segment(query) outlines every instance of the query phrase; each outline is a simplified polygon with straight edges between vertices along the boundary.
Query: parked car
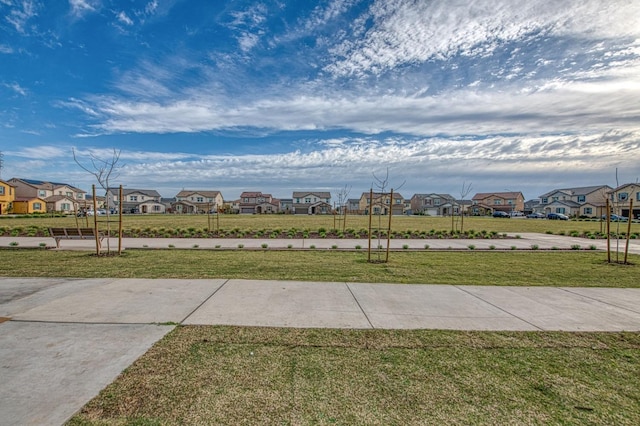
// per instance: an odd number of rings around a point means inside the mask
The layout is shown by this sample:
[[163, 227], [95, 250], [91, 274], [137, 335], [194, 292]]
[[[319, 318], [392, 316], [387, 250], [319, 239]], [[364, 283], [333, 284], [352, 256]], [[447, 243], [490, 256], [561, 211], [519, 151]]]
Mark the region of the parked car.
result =
[[511, 217], [508, 213], [501, 211], [495, 211], [492, 216], [496, 218], [509, 218]]
[[527, 214], [527, 218], [538, 219], [543, 219], [546, 217], [545, 214], [539, 212], [535, 212], [528, 215]]
[[511, 213], [510, 211], [510, 216], [513, 217], [524, 217], [524, 213], [517, 211], [512, 211]]
[[552, 220], [566, 220], [570, 219], [565, 215], [560, 213], [548, 213], [547, 215], [547, 219]]
[[[610, 219], [611, 221], [616, 222], [621, 221], [619, 222], [624, 222], [628, 220], [628, 218], [626, 217], [614, 214], [611, 214]], [[603, 215], [601, 219], [606, 220], [606, 215]]]

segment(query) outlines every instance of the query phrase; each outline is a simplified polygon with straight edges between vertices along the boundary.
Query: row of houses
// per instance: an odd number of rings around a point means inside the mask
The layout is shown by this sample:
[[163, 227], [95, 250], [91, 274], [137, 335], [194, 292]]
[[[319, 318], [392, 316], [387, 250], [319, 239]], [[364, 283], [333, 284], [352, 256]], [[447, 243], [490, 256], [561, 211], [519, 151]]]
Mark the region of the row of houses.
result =
[[[271, 194], [258, 191], [243, 191], [238, 199], [227, 202], [219, 190], [182, 190], [172, 198], [163, 198], [156, 190], [144, 189], [123, 189], [121, 196], [118, 188], [108, 188], [106, 196], [100, 198], [99, 207], [116, 211], [122, 209], [123, 213], [165, 213], [192, 214], [212, 212], [224, 212], [246, 214], [274, 214], [279, 213], [313, 215], [347, 211], [351, 214], [369, 214], [370, 205], [374, 214], [393, 215], [419, 214], [432, 216], [469, 215], [488, 215], [496, 211], [528, 213], [558, 213], [579, 217], [600, 217], [606, 213], [607, 199], [616, 206], [618, 215], [640, 217], [640, 183], [628, 183], [614, 189], [607, 185], [555, 189], [525, 203], [524, 194], [518, 191], [477, 193], [469, 200], [459, 200], [449, 194], [435, 193], [418, 193], [407, 199], [399, 193], [389, 194], [373, 193], [373, 201], [370, 192], [363, 192], [360, 197], [345, 200], [341, 203], [332, 202], [331, 193], [324, 191], [294, 191], [291, 198], [275, 198]], [[16, 213], [55, 212], [71, 213], [93, 209], [92, 200], [88, 199], [87, 192], [65, 183], [18, 178], [13, 178], [7, 181], [0, 180], [0, 214]]]

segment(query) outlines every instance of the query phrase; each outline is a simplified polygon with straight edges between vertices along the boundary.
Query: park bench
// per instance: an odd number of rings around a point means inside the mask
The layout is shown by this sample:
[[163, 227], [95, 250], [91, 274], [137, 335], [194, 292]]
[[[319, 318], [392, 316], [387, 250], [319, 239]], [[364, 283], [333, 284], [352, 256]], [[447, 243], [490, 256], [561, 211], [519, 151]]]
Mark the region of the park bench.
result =
[[[49, 234], [56, 242], [57, 249], [60, 247], [60, 241], [64, 239], [68, 240], [81, 239], [96, 239], [96, 232], [94, 228], [49, 228]], [[98, 232], [98, 241], [100, 246], [105, 234]]]

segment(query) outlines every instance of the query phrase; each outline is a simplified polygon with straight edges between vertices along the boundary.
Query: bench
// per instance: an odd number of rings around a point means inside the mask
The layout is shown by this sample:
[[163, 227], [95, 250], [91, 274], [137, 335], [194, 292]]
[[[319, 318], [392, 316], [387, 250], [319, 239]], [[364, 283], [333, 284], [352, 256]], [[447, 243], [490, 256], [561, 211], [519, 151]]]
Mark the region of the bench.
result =
[[[57, 248], [60, 248], [60, 241], [64, 239], [68, 240], [81, 239], [95, 239], [96, 237], [95, 228], [49, 228], [49, 234], [56, 242]], [[100, 246], [103, 239], [105, 235], [98, 231], [98, 241]]]

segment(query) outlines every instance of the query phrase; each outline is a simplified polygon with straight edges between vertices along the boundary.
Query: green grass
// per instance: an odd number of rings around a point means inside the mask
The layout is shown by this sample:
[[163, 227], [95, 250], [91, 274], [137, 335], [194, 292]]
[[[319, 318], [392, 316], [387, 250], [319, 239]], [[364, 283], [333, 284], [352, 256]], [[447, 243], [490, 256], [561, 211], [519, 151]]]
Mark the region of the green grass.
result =
[[442, 252], [427, 250], [416, 252], [401, 251], [392, 253], [388, 264], [368, 264], [366, 252], [310, 251], [188, 250], [126, 250], [122, 256], [98, 257], [91, 252], [71, 251], [47, 251], [40, 249], [7, 249], [0, 251], [3, 261], [2, 276], [47, 277], [180, 278], [235, 278], [279, 280], [452, 284], [535, 286], [565, 286], [640, 287], [639, 273], [640, 255], [629, 255], [630, 266], [605, 264], [606, 254], [592, 251], [490, 251]]
[[[286, 232], [292, 228], [316, 232], [323, 228], [328, 231], [340, 225], [332, 215], [321, 216], [295, 215], [220, 215], [219, 228], [226, 231], [274, 230], [279, 229]], [[605, 223], [586, 221], [556, 221], [529, 219], [501, 219], [478, 217], [464, 218], [464, 231], [472, 230], [501, 233], [508, 232], [514, 233], [531, 232], [543, 233], [550, 231], [555, 234], [563, 233], [568, 236], [572, 231], [585, 232], [603, 232]], [[140, 231], [135, 233], [142, 234], [147, 230], [159, 232], [179, 229], [203, 230], [210, 227], [207, 215], [123, 215], [123, 228], [128, 231]], [[45, 217], [23, 218], [10, 218], [0, 216], [0, 228], [17, 228], [38, 227], [42, 229], [53, 227], [93, 226], [92, 217], [88, 222], [85, 218], [65, 217], [57, 218]], [[452, 218], [420, 216], [393, 216], [392, 221], [392, 229], [397, 232], [414, 231], [423, 232], [432, 230], [441, 231], [452, 229]], [[368, 229], [368, 216], [353, 216], [348, 216], [344, 228], [356, 230]], [[612, 223], [612, 232], [627, 232], [627, 223]], [[631, 233], [640, 233], [640, 223], [632, 223]], [[117, 217], [112, 217], [111, 230], [117, 229]], [[101, 230], [106, 228], [105, 217], [99, 217]], [[460, 229], [459, 217], [453, 223], [453, 229]], [[215, 221], [211, 220], [211, 228], [216, 229]], [[383, 217], [385, 227], [388, 218]]]
[[637, 376], [640, 363], [640, 333], [484, 332], [280, 329], [236, 327], [178, 327], [139, 359], [69, 421], [69, 425], [164, 424], [224, 424], [243, 425], [266, 424], [364, 424], [371, 425], [450, 424], [601, 424], [640, 425], [640, 389]]

